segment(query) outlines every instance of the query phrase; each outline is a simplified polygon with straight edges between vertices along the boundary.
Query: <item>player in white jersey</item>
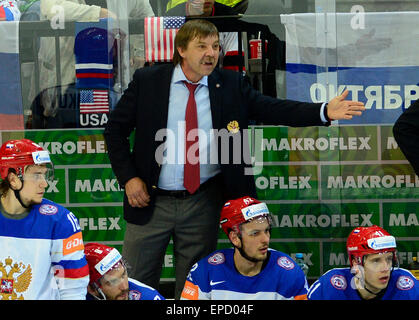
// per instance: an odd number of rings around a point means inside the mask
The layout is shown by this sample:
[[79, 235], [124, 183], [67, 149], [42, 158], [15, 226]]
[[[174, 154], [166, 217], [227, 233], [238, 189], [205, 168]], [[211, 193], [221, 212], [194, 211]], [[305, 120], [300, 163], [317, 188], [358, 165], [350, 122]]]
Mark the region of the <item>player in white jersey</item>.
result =
[[379, 226], [374, 225], [369, 227], [359, 227], [354, 229], [350, 234], [347, 240], [347, 250], [351, 268], [336, 268], [328, 271], [315, 282], [310, 288], [308, 296], [309, 300], [419, 300], [419, 283], [409, 271], [404, 269], [398, 268], [398, 261], [396, 253], [396, 239]]
[[28, 300], [85, 299], [88, 276], [88, 269], [85, 257], [81, 230], [75, 215], [65, 208], [53, 202], [43, 198], [49, 180], [53, 178], [53, 167], [48, 152], [38, 145], [27, 139], [6, 141], [0, 148], [0, 175], [1, 179], [0, 188], [1, 199], [0, 206], [0, 300]]
[[85, 254], [89, 266], [90, 280], [88, 288], [87, 300], [165, 300], [157, 290], [134, 279], [129, 278], [128, 276], [126, 263], [117, 249], [98, 243], [88, 243], [85, 247]]
[[21, 13], [18, 7], [18, 3], [14, 0], [0, 0], [0, 21], [17, 21], [21, 18]]
[[269, 248], [270, 232], [272, 225], [272, 219], [266, 204], [250, 197], [244, 197], [227, 202], [221, 212], [220, 222], [223, 230], [227, 235], [234, 248], [218, 250], [197, 262], [191, 269], [184, 286], [181, 299], [194, 300], [204, 299], [217, 300], [242, 300], [246, 299], [271, 300], [293, 299], [305, 300], [308, 289], [306, 277], [300, 267], [295, 263], [291, 257], [283, 253]]

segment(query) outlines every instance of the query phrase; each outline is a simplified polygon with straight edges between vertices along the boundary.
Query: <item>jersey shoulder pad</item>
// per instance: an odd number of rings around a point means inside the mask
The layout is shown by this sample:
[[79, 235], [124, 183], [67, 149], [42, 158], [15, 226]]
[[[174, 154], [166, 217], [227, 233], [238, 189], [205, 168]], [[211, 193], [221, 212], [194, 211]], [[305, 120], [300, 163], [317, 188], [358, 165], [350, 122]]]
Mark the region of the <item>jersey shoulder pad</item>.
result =
[[128, 278], [129, 284], [129, 300], [164, 300], [164, 299], [159, 293], [157, 290], [141, 282], [131, 278]]

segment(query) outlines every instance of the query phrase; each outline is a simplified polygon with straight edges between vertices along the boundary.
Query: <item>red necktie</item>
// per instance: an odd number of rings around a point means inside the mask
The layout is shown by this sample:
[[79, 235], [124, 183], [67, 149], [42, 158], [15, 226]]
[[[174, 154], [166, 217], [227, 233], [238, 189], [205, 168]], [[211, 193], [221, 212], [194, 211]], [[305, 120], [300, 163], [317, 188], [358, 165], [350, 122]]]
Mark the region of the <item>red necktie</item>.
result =
[[[185, 81], [185, 84], [189, 90], [189, 96], [186, 108], [185, 117], [185, 153], [184, 176], [184, 188], [192, 194], [199, 188], [200, 184], [200, 175], [199, 152], [199, 148], [196, 148], [198, 145], [198, 138], [197, 134], [193, 141], [188, 141], [188, 133], [192, 130], [198, 128], [197, 111], [196, 103], [194, 95], [195, 90], [198, 85], [189, 83]], [[190, 153], [194, 150], [188, 151], [195, 144], [196, 149], [195, 154]]]

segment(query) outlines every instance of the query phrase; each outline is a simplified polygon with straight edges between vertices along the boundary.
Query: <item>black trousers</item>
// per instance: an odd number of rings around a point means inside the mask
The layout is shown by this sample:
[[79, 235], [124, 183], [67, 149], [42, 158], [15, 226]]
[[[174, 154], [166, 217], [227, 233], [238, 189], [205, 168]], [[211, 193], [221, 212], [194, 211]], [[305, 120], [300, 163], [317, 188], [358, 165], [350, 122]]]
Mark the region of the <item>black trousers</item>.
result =
[[181, 198], [168, 195], [157, 195], [156, 204], [151, 220], [145, 225], [138, 225], [127, 223], [122, 252], [130, 267], [130, 277], [142, 282], [158, 290], [165, 253], [171, 239], [173, 240], [174, 261], [176, 278], [174, 299], [179, 299], [187, 276], [193, 264], [216, 249], [218, 237], [220, 212], [223, 205], [223, 200], [218, 183], [214, 183], [207, 188], [193, 195]]

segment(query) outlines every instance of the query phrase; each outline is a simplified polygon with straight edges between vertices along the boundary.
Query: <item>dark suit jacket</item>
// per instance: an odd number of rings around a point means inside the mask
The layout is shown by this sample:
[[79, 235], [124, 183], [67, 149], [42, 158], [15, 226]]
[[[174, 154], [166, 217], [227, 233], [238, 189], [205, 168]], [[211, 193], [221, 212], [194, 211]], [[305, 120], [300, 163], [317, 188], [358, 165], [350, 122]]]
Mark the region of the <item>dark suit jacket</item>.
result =
[[[155, 140], [156, 132], [167, 127], [169, 93], [171, 80], [174, 66], [166, 64], [138, 69], [135, 73], [131, 82], [110, 116], [104, 134], [113, 171], [122, 187], [130, 179], [138, 176], [145, 182], [152, 201], [149, 206], [144, 208], [132, 208], [128, 203], [126, 194], [124, 198], [124, 217], [126, 221], [136, 224], [144, 224], [149, 220], [154, 206], [155, 197], [153, 192], [157, 186], [160, 172], [160, 167], [155, 158], [156, 149], [164, 142]], [[241, 131], [235, 134], [243, 134], [243, 129], [248, 129], [249, 118], [265, 124], [293, 126], [315, 126], [324, 125], [320, 118], [320, 111], [321, 103], [306, 103], [287, 100], [280, 100], [263, 95], [258, 91], [254, 90], [241, 74], [234, 71], [215, 69], [209, 77], [208, 81], [213, 127], [218, 130], [225, 129], [231, 121], [237, 121]], [[233, 161], [233, 139], [229, 139], [229, 163], [223, 164], [220, 159], [223, 154], [218, 153], [225, 200], [236, 198], [247, 195], [256, 197], [256, 190], [253, 175], [244, 175], [244, 167], [250, 167], [250, 161], [246, 152], [241, 152], [240, 161]], [[136, 129], [132, 152], [130, 150], [129, 135]]]
[[414, 169], [416, 174], [419, 175], [419, 98], [407, 109], [401, 115], [396, 121], [393, 127], [393, 134], [401, 150]]

